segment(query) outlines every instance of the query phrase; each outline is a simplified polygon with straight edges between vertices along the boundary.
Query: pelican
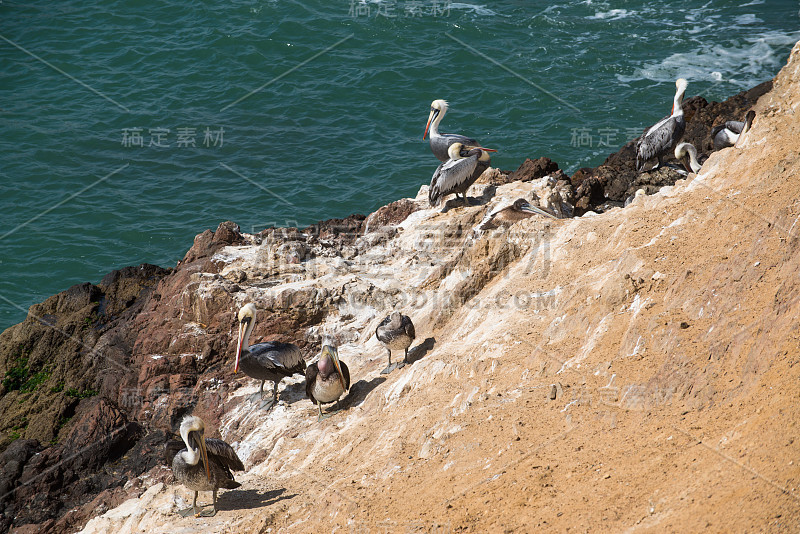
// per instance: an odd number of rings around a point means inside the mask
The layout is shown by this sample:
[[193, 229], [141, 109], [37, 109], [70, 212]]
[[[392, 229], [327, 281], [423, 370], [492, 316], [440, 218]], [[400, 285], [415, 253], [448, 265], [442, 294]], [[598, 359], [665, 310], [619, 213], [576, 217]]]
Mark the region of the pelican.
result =
[[[415, 329], [410, 317], [404, 315], [397, 311], [395, 311], [383, 319], [376, 329], [376, 338], [386, 347], [389, 358], [389, 362], [387, 367], [380, 374], [388, 374], [395, 369], [404, 367], [408, 361], [408, 349], [415, 338]], [[404, 361], [393, 366], [391, 362], [391, 350], [405, 350]]]
[[[193, 513], [197, 517], [208, 517], [216, 515], [217, 492], [219, 488], [231, 489], [238, 488], [241, 484], [235, 481], [231, 471], [244, 471], [244, 466], [231, 446], [224, 441], [212, 438], [204, 438], [204, 423], [198, 416], [185, 416], [180, 427], [180, 434], [184, 444], [174, 439], [166, 444], [167, 461], [172, 456], [171, 468], [175, 477], [181, 484], [194, 491], [193, 506], [179, 511], [180, 515], [187, 516]], [[197, 505], [198, 491], [213, 491], [212, 509], [201, 512]], [[184, 445], [183, 449], [179, 450]]]
[[423, 141], [430, 130], [430, 146], [433, 153], [440, 161], [446, 162], [449, 158], [448, 148], [454, 143], [458, 142], [464, 145], [480, 146], [480, 144], [475, 140], [459, 134], [440, 134], [438, 128], [440, 123], [448, 109], [448, 103], [444, 100], [439, 99], [433, 101], [431, 105], [429, 117], [423, 137]]
[[459, 142], [455, 142], [448, 148], [449, 160], [440, 164], [432, 176], [429, 192], [429, 201], [432, 207], [438, 206], [443, 197], [455, 192], [457, 199], [460, 192], [463, 196], [464, 206], [468, 205], [466, 191], [489, 166], [490, 160], [489, 152], [496, 152], [496, 149], [489, 149], [478, 146], [466, 146]]
[[675, 158], [682, 162], [688, 174], [692, 172], [697, 173], [699, 172], [703, 163], [707, 160], [707, 156], [703, 155], [698, 159], [697, 151], [691, 143], [684, 142], [677, 145], [674, 152]]
[[646, 194], [645, 190], [640, 188], [636, 191], [634, 195], [630, 195], [629, 197], [625, 199], [624, 203], [624, 207], [628, 207], [630, 205], [638, 199], [646, 195]]
[[658, 165], [651, 170], [656, 169], [662, 166], [662, 158], [665, 154], [669, 154], [683, 135], [686, 124], [683, 114], [682, 101], [688, 83], [685, 79], [681, 78], [676, 81], [676, 91], [671, 115], [663, 119], [645, 131], [638, 141], [636, 146], [637, 154], [636, 167], [638, 171], [642, 171], [646, 162], [654, 157], [658, 158]]
[[260, 393], [262, 401], [264, 394], [263, 390], [265, 380], [273, 381], [273, 393], [271, 401], [265, 401], [262, 407], [273, 407], [277, 402], [277, 391], [279, 382], [285, 377], [304, 372], [306, 365], [301, 350], [295, 344], [278, 342], [265, 342], [250, 346], [249, 337], [254, 327], [256, 315], [256, 306], [252, 303], [248, 303], [238, 311], [239, 332], [234, 373], [238, 373], [240, 367], [245, 374], [253, 378], [261, 380]]
[[331, 403], [336, 401], [338, 407], [338, 399], [350, 388], [350, 377], [349, 370], [346, 364], [339, 360], [337, 347], [333, 344], [326, 343], [323, 347], [318, 361], [308, 366], [305, 371], [306, 379], [306, 392], [310, 400], [318, 406], [319, 412], [318, 421], [329, 417], [334, 411], [323, 416], [321, 403]]
[[725, 148], [730, 147], [735, 145], [741, 135], [747, 132], [750, 128], [755, 115], [755, 111], [751, 110], [746, 114], [745, 122], [739, 121], [728, 121], [721, 125], [714, 127], [711, 132], [715, 151]]
[[536, 214], [555, 219], [559, 219], [556, 216], [540, 208], [531, 205], [528, 201], [523, 198], [519, 198], [511, 205], [492, 213], [480, 226], [480, 230], [489, 230], [505, 226], [510, 226], [523, 219], [528, 218]]

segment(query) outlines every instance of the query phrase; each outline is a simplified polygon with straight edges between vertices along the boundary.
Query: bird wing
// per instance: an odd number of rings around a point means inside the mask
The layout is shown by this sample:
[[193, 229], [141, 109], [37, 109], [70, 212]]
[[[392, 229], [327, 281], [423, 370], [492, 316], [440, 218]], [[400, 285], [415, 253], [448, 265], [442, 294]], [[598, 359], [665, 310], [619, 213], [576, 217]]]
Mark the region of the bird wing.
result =
[[383, 327], [387, 326], [391, 321], [391, 316], [387, 316], [380, 322], [376, 329], [375, 333], [377, 338], [382, 342], [388, 342], [388, 338], [387, 340], [380, 330]]
[[415, 338], [415, 329], [410, 317], [403, 315], [402, 320], [403, 326], [406, 333], [412, 340]]
[[209, 459], [209, 463], [217, 462], [234, 471], [244, 471], [244, 465], [230, 445], [222, 440], [214, 438], [205, 438], [205, 443]]
[[741, 134], [744, 127], [745, 123], [741, 121], [726, 121], [725, 124], [725, 128], [737, 134]]
[[350, 390], [350, 376], [349, 369], [346, 364], [342, 361], [340, 359], [339, 363], [345, 382], [346, 390]]
[[447, 140], [448, 147], [454, 143], [459, 142], [467, 146], [481, 146], [475, 139], [469, 138], [463, 135], [458, 134], [446, 133], [440, 135]]
[[439, 166], [432, 177], [429, 193], [429, 200], [432, 206], [437, 206], [442, 197], [448, 194], [471, 177], [477, 165], [478, 160], [478, 156], [474, 155], [469, 157], [455, 160], [449, 160]]
[[459, 142], [467, 146], [480, 146], [480, 144], [475, 140], [459, 134], [445, 134], [439, 134], [439, 136], [430, 138], [430, 147], [435, 156], [440, 160], [446, 162], [449, 158], [448, 152], [449, 146], [456, 142]]
[[716, 137], [718, 133], [726, 128], [726, 124], [721, 124], [712, 128], [711, 132], [711, 136], [712, 140]]
[[662, 153], [677, 141], [683, 133], [686, 124], [677, 117], [670, 116], [664, 118], [646, 131], [640, 139], [637, 145], [637, 168], [641, 169], [645, 162]]
[[300, 373], [305, 369], [305, 361], [301, 350], [295, 345], [290, 343], [274, 342], [264, 342], [249, 347], [248, 351], [264, 368], [290, 372], [289, 374]]
[[307, 396], [311, 400], [313, 404], [316, 404], [317, 402], [312, 393], [314, 383], [318, 374], [318, 364], [315, 362], [307, 367], [305, 371], [306, 383], [305, 387]]
[[184, 441], [176, 440], [170, 440], [165, 444], [164, 455], [164, 459], [165, 465], [171, 467], [175, 456], [183, 449], [187, 448], [183, 442]]

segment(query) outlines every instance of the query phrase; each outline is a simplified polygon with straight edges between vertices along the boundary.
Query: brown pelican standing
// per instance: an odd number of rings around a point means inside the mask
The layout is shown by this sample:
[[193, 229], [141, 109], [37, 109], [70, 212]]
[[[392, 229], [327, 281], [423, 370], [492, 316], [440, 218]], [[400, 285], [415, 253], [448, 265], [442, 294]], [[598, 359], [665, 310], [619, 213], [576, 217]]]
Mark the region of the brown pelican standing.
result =
[[697, 151], [693, 145], [687, 142], [683, 142], [678, 144], [675, 148], [674, 155], [684, 166], [688, 174], [689, 173], [698, 173], [700, 170], [703, 163], [707, 160], [707, 156], [702, 156], [698, 159]]
[[556, 216], [537, 207], [531, 205], [528, 201], [523, 198], [519, 198], [511, 205], [492, 213], [480, 226], [480, 230], [489, 230], [505, 226], [510, 226], [523, 219], [528, 218], [536, 214], [555, 219], [559, 219]]
[[339, 399], [350, 388], [350, 377], [349, 370], [346, 364], [339, 360], [337, 347], [333, 344], [326, 343], [323, 347], [318, 361], [308, 366], [305, 371], [306, 381], [306, 392], [310, 400], [318, 406], [319, 412], [318, 421], [327, 418], [338, 409], [323, 416], [321, 404], [337, 401], [337, 408]]
[[747, 132], [750, 128], [755, 115], [755, 111], [751, 110], [746, 114], [745, 122], [739, 121], [728, 121], [721, 125], [714, 127], [711, 132], [711, 136], [713, 140], [714, 149], [718, 150], [729, 147], [734, 146], [741, 135]]
[[[404, 367], [408, 361], [408, 349], [415, 338], [415, 329], [410, 317], [404, 315], [397, 311], [395, 311], [383, 319], [376, 329], [376, 337], [387, 349], [389, 360], [388, 366], [380, 374], [388, 374], [395, 369]], [[393, 366], [391, 362], [391, 350], [405, 350], [404, 361]]]
[[489, 166], [490, 162], [489, 152], [496, 152], [496, 149], [488, 149], [477, 146], [466, 146], [457, 141], [448, 148], [449, 159], [445, 162], [440, 164], [432, 176], [429, 192], [429, 203], [435, 208], [445, 196], [455, 192], [457, 199], [460, 192], [463, 196], [464, 206], [468, 205], [466, 191]]
[[637, 156], [636, 165], [637, 171], [642, 171], [646, 162], [654, 157], [658, 159], [658, 165], [651, 170], [656, 169], [662, 166], [662, 157], [670, 153], [680, 139], [684, 132], [686, 124], [683, 114], [682, 101], [688, 83], [685, 79], [681, 78], [676, 81], [676, 91], [671, 115], [663, 119], [645, 131], [637, 142]]
[[285, 377], [303, 373], [306, 367], [301, 350], [295, 344], [279, 342], [265, 342], [250, 346], [249, 337], [254, 327], [256, 312], [256, 306], [252, 303], [248, 303], [238, 311], [239, 329], [239, 336], [234, 373], [237, 373], [240, 367], [245, 374], [253, 378], [261, 380], [260, 393], [262, 400], [264, 395], [263, 389], [265, 380], [273, 381], [273, 393], [271, 401], [264, 401], [261, 407], [273, 407], [277, 402], [277, 391], [279, 382]]
[[438, 130], [439, 124], [448, 110], [448, 102], [440, 99], [432, 101], [429, 117], [423, 137], [423, 141], [430, 130], [430, 147], [435, 156], [441, 161], [446, 162], [449, 158], [448, 148], [454, 143], [458, 142], [464, 145], [479, 146], [480, 144], [475, 140], [459, 134], [440, 134]]
[[[231, 489], [238, 488], [241, 484], [235, 481], [231, 471], [244, 471], [244, 466], [231, 446], [224, 441], [212, 438], [204, 438], [204, 423], [198, 416], [185, 416], [180, 427], [180, 433], [183, 443], [176, 440], [168, 442], [166, 446], [167, 461], [171, 458], [171, 466], [174, 475], [179, 482], [194, 492], [192, 507], [178, 511], [183, 517], [194, 513], [196, 517], [216, 515], [217, 492], [219, 488]], [[212, 507], [210, 511], [199, 511], [197, 501], [198, 491], [213, 491]], [[184, 444], [185, 448], [179, 450]]]

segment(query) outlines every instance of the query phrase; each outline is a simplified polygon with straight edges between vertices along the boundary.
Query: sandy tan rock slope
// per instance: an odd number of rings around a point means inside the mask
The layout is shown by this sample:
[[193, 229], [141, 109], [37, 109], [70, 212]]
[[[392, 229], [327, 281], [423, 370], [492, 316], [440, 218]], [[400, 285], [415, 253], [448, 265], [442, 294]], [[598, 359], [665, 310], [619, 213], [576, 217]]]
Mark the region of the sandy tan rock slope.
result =
[[[183, 487], [156, 484], [141, 496], [91, 521], [83, 532], [530, 532], [541, 529], [560, 531], [796, 531], [800, 526], [800, 443], [798, 439], [800, 380], [800, 46], [796, 46], [770, 92], [758, 101], [755, 125], [736, 147], [713, 154], [699, 174], [625, 208], [571, 220], [528, 219], [506, 231], [472, 234], [484, 211], [478, 208], [415, 211], [396, 229], [374, 231], [355, 242], [352, 258], [321, 258], [311, 264], [280, 262], [280, 284], [248, 284], [286, 252], [255, 244], [227, 247], [217, 254], [223, 277], [248, 273], [236, 298], [269, 309], [299, 299], [342, 298], [307, 339], [336, 333], [354, 382], [343, 412], [319, 423], [299, 378], [283, 382], [281, 404], [267, 414], [245, 400], [258, 387], [254, 380], [225, 401], [221, 433], [237, 449], [247, 468], [241, 488], [223, 493], [216, 518], [179, 518], [174, 510], [191, 496]], [[373, 336], [377, 323], [395, 306], [412, 317], [418, 329], [411, 364], [384, 377], [385, 353]], [[499, 204], [529, 193], [536, 182], [501, 185], [494, 196]], [[195, 286], [197, 306], [221, 281], [211, 278]]]

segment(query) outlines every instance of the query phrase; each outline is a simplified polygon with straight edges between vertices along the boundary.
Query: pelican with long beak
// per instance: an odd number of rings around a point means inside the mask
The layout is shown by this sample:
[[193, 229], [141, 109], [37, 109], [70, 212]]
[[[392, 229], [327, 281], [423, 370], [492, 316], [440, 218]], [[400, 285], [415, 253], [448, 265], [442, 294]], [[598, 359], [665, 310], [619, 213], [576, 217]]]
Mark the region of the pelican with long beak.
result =
[[479, 146], [465, 145], [459, 142], [454, 142], [448, 149], [449, 159], [445, 162], [440, 164], [432, 176], [429, 192], [429, 201], [432, 207], [438, 206], [442, 199], [451, 193], [455, 193], [457, 199], [459, 193], [463, 195], [464, 206], [468, 205], [466, 192], [469, 188], [489, 166], [491, 161], [489, 153], [497, 150], [485, 148]]
[[538, 215], [553, 219], [559, 219], [555, 215], [535, 206], [532, 206], [528, 201], [523, 198], [519, 198], [511, 205], [490, 214], [480, 226], [480, 230], [490, 230], [502, 227], [507, 227], [512, 225], [519, 221], [533, 216]]
[[[262, 401], [262, 407], [271, 408], [277, 403], [277, 391], [280, 381], [285, 377], [304, 373], [306, 366], [301, 349], [294, 344], [272, 341], [249, 346], [249, 338], [254, 326], [256, 315], [256, 306], [252, 303], [248, 303], [241, 308], [238, 313], [239, 327], [239, 336], [237, 346], [234, 373], [238, 373], [240, 368], [246, 375], [261, 381], [260, 390], [260, 397]], [[271, 400], [264, 401], [264, 382], [268, 380], [273, 382], [273, 392]]]
[[749, 110], [746, 115], [745, 121], [728, 121], [721, 125], [714, 127], [711, 132], [711, 136], [713, 140], [714, 148], [716, 150], [734, 146], [740, 137], [750, 129], [753, 120], [755, 116], [755, 111]]
[[636, 149], [637, 153], [636, 166], [637, 171], [643, 171], [646, 162], [653, 158], [658, 158], [658, 165], [650, 170], [656, 169], [662, 166], [662, 156], [670, 154], [684, 133], [686, 124], [682, 108], [682, 101], [688, 84], [687, 80], [681, 78], [676, 81], [676, 88], [671, 115], [666, 117], [645, 131], [637, 142]]
[[446, 162], [449, 158], [448, 148], [453, 144], [457, 142], [463, 145], [477, 146], [481, 145], [476, 140], [457, 134], [443, 134], [439, 133], [438, 128], [440, 123], [448, 109], [448, 102], [444, 100], [438, 99], [431, 102], [429, 117], [423, 137], [423, 141], [430, 130], [430, 146], [433, 153], [440, 161]]
[[[234, 489], [242, 485], [235, 481], [231, 471], [243, 471], [245, 467], [230, 445], [224, 441], [212, 438], [204, 438], [205, 425], [198, 416], [186, 416], [180, 427], [180, 433], [183, 443], [173, 440], [166, 444], [166, 460], [171, 459], [171, 466], [174, 475], [179, 482], [194, 492], [192, 507], [178, 511], [181, 516], [190, 516], [193, 512], [196, 517], [210, 517], [216, 514], [217, 493], [219, 488]], [[213, 498], [211, 510], [201, 510], [197, 505], [198, 491], [213, 491]], [[176, 453], [182, 445], [186, 446]]]
[[[326, 343], [322, 348], [319, 360], [306, 368], [306, 392], [310, 400], [318, 406], [319, 413], [318, 421], [327, 418], [338, 410], [338, 402], [340, 398], [350, 388], [350, 376], [348, 366], [339, 359], [337, 346]], [[337, 409], [323, 416], [321, 405], [333, 402], [337, 401]]]
[[682, 162], [688, 174], [689, 173], [699, 173], [702, 165], [707, 159], [707, 156], [702, 156], [698, 157], [697, 151], [691, 143], [684, 142], [677, 145], [674, 152], [675, 158]]

